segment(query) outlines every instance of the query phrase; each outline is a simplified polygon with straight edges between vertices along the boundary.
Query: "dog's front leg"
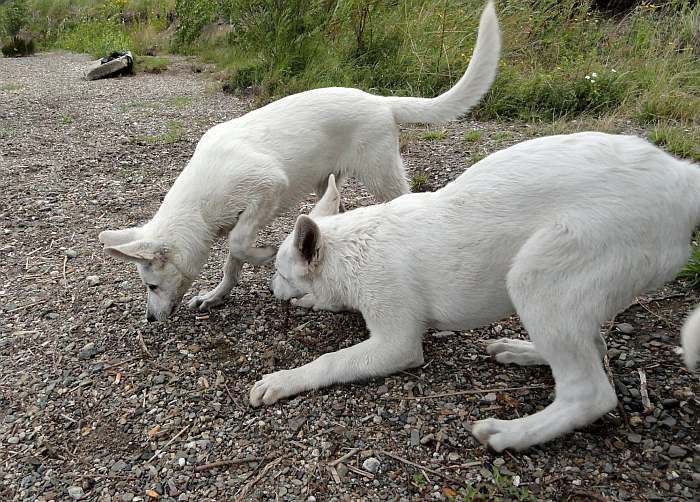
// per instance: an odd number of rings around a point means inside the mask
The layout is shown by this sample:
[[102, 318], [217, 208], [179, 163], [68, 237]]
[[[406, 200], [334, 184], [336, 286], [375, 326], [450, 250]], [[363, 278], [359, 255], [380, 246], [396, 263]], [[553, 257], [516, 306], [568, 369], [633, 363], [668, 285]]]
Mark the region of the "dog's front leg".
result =
[[234, 256], [229, 251], [223, 270], [223, 277], [221, 282], [212, 290], [204, 294], [193, 297], [190, 301], [188, 305], [191, 309], [198, 309], [201, 311], [206, 311], [224, 303], [225, 299], [229, 294], [238, 281], [243, 262]]
[[277, 249], [271, 246], [257, 248], [253, 247], [258, 230], [269, 222], [274, 214], [276, 203], [271, 195], [269, 198], [257, 203], [252, 204], [241, 213], [235, 226], [229, 234], [229, 253], [223, 269], [223, 278], [216, 288], [206, 293], [192, 298], [189, 303], [190, 308], [205, 311], [223, 303], [231, 291], [238, 283], [241, 269], [244, 262], [248, 262], [254, 265], [260, 265], [270, 260], [275, 256]]
[[250, 402], [252, 406], [269, 405], [281, 399], [309, 390], [324, 387], [336, 383], [351, 382], [390, 374], [408, 368], [423, 364], [421, 332], [415, 327], [408, 331], [398, 331], [388, 337], [374, 331], [371, 338], [356, 345], [334, 352], [325, 354], [308, 364], [291, 370], [284, 370], [266, 375], [253, 386], [250, 393]]

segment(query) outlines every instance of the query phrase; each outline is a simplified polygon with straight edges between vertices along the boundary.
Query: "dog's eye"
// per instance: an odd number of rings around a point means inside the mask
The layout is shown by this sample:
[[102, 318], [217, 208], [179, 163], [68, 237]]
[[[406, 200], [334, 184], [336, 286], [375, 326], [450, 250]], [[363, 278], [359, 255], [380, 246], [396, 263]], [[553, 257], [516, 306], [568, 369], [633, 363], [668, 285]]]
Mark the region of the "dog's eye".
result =
[[159, 287], [157, 285], [149, 284], [147, 286], [149, 290], [154, 291]]

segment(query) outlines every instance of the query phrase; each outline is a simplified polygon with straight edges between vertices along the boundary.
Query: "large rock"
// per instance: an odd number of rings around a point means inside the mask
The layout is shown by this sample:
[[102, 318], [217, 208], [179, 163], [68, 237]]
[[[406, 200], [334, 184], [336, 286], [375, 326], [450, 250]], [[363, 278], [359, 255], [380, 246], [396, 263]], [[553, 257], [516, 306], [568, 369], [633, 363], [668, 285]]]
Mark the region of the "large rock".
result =
[[92, 80], [132, 73], [133, 69], [133, 58], [129, 50], [122, 55], [111, 59], [109, 56], [93, 62], [88, 70], [86, 74], [86, 79]]

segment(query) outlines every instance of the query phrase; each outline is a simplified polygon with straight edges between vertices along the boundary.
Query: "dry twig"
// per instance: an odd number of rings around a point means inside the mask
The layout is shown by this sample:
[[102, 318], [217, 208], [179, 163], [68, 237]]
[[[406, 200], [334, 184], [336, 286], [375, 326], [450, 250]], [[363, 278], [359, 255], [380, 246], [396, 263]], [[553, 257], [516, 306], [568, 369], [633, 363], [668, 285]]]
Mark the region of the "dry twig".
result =
[[271, 455], [266, 456], [258, 457], [249, 456], [244, 458], [223, 460], [197, 466], [194, 469], [195, 472], [200, 472], [220, 467], [236, 465], [252, 462], [258, 462], [266, 460], [270, 460], [275, 457]]
[[235, 501], [241, 501], [246, 500], [246, 496], [248, 492], [254, 485], [264, 477], [266, 473], [276, 465], [280, 463], [286, 456], [281, 456], [276, 459], [268, 463], [255, 478], [247, 483], [239, 492], [235, 497]]
[[383, 450], [378, 450], [378, 453], [383, 454], [405, 464], [412, 466], [416, 468], [433, 474], [449, 481], [457, 483], [461, 483], [459, 481], [447, 475], [435, 470], [421, 465], [408, 460], [404, 458], [390, 452]]

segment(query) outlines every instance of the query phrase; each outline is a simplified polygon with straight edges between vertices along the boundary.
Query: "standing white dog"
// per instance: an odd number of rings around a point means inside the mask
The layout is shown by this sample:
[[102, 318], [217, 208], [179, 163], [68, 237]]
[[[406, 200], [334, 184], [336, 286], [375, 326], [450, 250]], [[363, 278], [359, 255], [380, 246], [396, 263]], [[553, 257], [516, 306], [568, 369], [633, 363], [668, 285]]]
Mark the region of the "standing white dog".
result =
[[[511, 421], [488, 419], [475, 423], [472, 434], [496, 450], [526, 448], [588, 424], [614, 408], [618, 400], [601, 363], [605, 348], [599, 325], [632, 302], [636, 295], [668, 282], [688, 259], [690, 233], [700, 221], [700, 167], [674, 158], [639, 138], [588, 132], [530, 140], [494, 154], [477, 163], [456, 180], [435, 193], [405, 195], [390, 202], [337, 215], [339, 195], [331, 179], [327, 192], [309, 216], [301, 215], [277, 255], [273, 289], [278, 298], [300, 297], [319, 308], [345, 306], [361, 311], [372, 336], [360, 344], [324, 355], [299, 368], [269, 374], [255, 384], [250, 393], [251, 405], [268, 404], [309, 389], [393, 373], [423, 363], [422, 334], [428, 326], [443, 330], [466, 330], [490, 323], [517, 312], [532, 341], [502, 339], [486, 348], [500, 363], [550, 364], [556, 384], [555, 402], [536, 414]], [[681, 338], [687, 366], [693, 368], [700, 357], [700, 308], [687, 321]]]
[[332, 88], [317, 89], [290, 96], [210, 129], [199, 142], [193, 156], [168, 193], [155, 216], [142, 227], [102, 232], [99, 238], [110, 256], [136, 263], [141, 279], [148, 288], [147, 317], [148, 321], [165, 319], [173, 312], [205, 264], [215, 238], [228, 233], [230, 247], [221, 282], [214, 290], [192, 299], [190, 307], [205, 310], [222, 303], [237, 282], [243, 262], [259, 265], [272, 258], [277, 250], [273, 247], [253, 248], [258, 231], [275, 217], [297, 204], [305, 195], [315, 191], [319, 198], [325, 191], [329, 173], [335, 173], [340, 185], [346, 177], [357, 177], [380, 202], [390, 200], [409, 191], [399, 150], [397, 123], [436, 123], [454, 119], [468, 111], [489, 88], [495, 77], [500, 51], [500, 33], [493, 3], [489, 2], [482, 14], [475, 50], [466, 72], [453, 88], [436, 98], [394, 97], [375, 96], [356, 89]]

